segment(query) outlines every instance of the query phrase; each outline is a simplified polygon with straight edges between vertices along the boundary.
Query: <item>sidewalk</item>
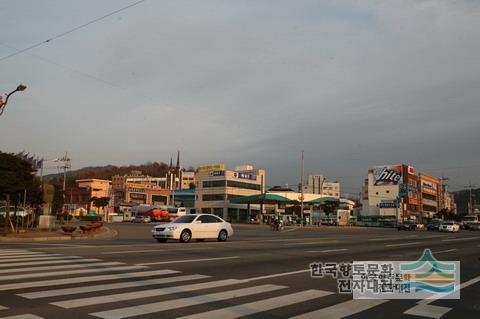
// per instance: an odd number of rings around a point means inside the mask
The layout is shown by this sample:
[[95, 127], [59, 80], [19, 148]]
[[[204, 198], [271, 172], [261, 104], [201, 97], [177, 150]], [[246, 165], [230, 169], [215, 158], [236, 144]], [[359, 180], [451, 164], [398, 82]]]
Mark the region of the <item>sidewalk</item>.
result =
[[103, 226], [98, 232], [88, 234], [84, 234], [78, 229], [71, 235], [65, 235], [61, 228], [50, 230], [43, 230], [37, 229], [29, 230], [26, 232], [20, 233], [16, 233], [0, 234], [0, 243], [19, 242], [31, 242], [54, 241], [80, 240], [85, 239], [107, 239], [115, 237], [118, 233], [116, 230], [107, 226]]

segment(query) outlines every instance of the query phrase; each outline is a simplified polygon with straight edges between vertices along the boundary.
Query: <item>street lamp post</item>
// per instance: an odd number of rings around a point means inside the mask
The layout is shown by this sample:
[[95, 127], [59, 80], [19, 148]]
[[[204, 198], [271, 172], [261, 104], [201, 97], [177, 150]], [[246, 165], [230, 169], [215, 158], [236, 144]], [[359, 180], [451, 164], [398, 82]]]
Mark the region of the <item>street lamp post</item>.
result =
[[18, 91], [23, 91], [27, 88], [26, 85], [22, 84], [19, 84], [16, 89], [6, 95], [5, 101], [4, 102], [2, 96], [0, 96], [0, 116], [2, 115], [6, 106], [11, 95]]

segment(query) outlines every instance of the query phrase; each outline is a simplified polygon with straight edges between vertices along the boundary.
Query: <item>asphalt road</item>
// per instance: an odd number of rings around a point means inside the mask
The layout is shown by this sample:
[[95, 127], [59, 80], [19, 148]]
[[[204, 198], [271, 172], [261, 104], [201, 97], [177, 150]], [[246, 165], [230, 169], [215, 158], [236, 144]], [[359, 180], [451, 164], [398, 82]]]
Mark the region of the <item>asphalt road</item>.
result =
[[[313, 229], [290, 229], [280, 232], [270, 231], [267, 226], [245, 225], [234, 225], [235, 235], [223, 244], [215, 241], [183, 243], [172, 242], [158, 243], [149, 236], [152, 225], [136, 224], [113, 224], [119, 233], [115, 239], [21, 244], [1, 244], [0, 251], [0, 318], [169, 318], [187, 317], [191, 319], [210, 318], [378, 318], [478, 318], [480, 313], [480, 231], [463, 231], [455, 234], [421, 231], [411, 232], [377, 228], [344, 228], [324, 227]], [[424, 248], [429, 248], [439, 261], [461, 261], [461, 300], [352, 300], [352, 294], [338, 294], [337, 281], [331, 277], [311, 278], [309, 266], [311, 262], [347, 262], [362, 260], [417, 260], [422, 254]]]

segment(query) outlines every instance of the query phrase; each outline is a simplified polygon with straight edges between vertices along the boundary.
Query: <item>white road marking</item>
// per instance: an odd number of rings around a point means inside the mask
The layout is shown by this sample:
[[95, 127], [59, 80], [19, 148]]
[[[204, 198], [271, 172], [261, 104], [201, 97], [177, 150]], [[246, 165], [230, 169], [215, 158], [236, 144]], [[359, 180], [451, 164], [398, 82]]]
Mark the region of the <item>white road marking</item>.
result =
[[177, 251], [184, 251], [195, 250], [202, 249], [200, 250], [210, 249], [214, 249], [215, 247], [204, 246], [204, 247], [189, 248], [171, 249], [159, 250], [161, 249], [141, 250], [120, 251], [107, 252], [103, 252], [101, 253], [106, 255], [115, 254], [120, 254], [139, 253], [155, 252], [158, 253], [171, 253]]
[[299, 274], [308, 272], [312, 271], [309, 269], [305, 269], [303, 270], [293, 271], [289, 272], [281, 273], [274, 274], [261, 276], [249, 278], [245, 280], [249, 282], [252, 281], [261, 280], [279, 277]]
[[4, 310], [8, 309], [8, 307], [2, 306], [0, 304], [0, 310]]
[[22, 253], [20, 254], [12, 254], [2, 255], [0, 258], [0, 262], [2, 262], [7, 259], [21, 258], [25, 259], [30, 258], [49, 257], [58, 256], [64, 256], [60, 254], [56, 254], [36, 253]]
[[180, 286], [153, 289], [108, 295], [66, 300], [50, 303], [53, 305], [68, 309], [100, 304], [118, 302], [151, 297], [193, 291], [204, 289], [214, 288], [243, 283], [245, 283], [245, 280], [226, 279], [228, 280], [223, 280]]
[[8, 281], [20, 279], [57, 276], [79, 274], [93, 273], [113, 271], [131, 270], [144, 269], [149, 267], [143, 266], [122, 266], [120, 267], [109, 267], [89, 269], [71, 270], [50, 272], [34, 273], [28, 274], [14, 275], [0, 276], [0, 281]]
[[377, 306], [384, 303], [389, 300], [375, 299], [353, 299], [348, 301], [336, 304], [331, 306], [307, 313], [296, 316], [290, 319], [315, 319], [320, 318], [339, 319], [353, 315]]
[[411, 242], [407, 243], [393, 244], [385, 245], [385, 247], [396, 247], [400, 246], [415, 245], [421, 243], [419, 242]]
[[42, 319], [44, 318], [31, 314], [24, 314], [20, 315], [17, 315], [5, 317], [1, 317], [0, 319]]
[[239, 256], [233, 256], [229, 257], [225, 257], [211, 258], [195, 259], [179, 260], [167, 261], [157, 262], [141, 263], [136, 265], [140, 265], [145, 266], [150, 265], [156, 265], [165, 264], [180, 263], [199, 262], [211, 261], [224, 260], [233, 259], [237, 259], [241, 257]]
[[313, 245], [326, 244], [339, 243], [339, 241], [335, 240], [331, 240], [333, 241], [326, 241], [314, 242], [310, 242], [292, 243], [288, 243], [282, 245], [286, 246], [301, 245]]
[[153, 303], [130, 307], [121, 308], [113, 310], [94, 313], [91, 313], [90, 315], [106, 319], [121, 319], [169, 310], [215, 302], [262, 293], [283, 289], [288, 287], [268, 284], [266, 285], [258, 286], [222, 292], [196, 296], [188, 298], [183, 298]]
[[[101, 261], [101, 259], [92, 258], [90, 259], [78, 259], [66, 260], [40, 261], [24, 262], [12, 263], [4, 264], [0, 264], [0, 269], [3, 268], [19, 266], [24, 266], [41, 265], [60, 264], [77, 263], [81, 263], [92, 262]], [[1, 274], [1, 269], [0, 272]]]
[[25, 272], [31, 272], [42, 271], [53, 270], [78, 268], [95, 267], [104, 266], [108, 266], [125, 265], [121, 262], [100, 262], [98, 263], [87, 263], [68, 265], [69, 266], [61, 265], [54, 266], [48, 265], [50, 266], [32, 267], [27, 267], [25, 268], [19, 267], [8, 269], [2, 269], [0, 272], [2, 274], [20, 273]]
[[[16, 295], [29, 299], [36, 299], [49, 297], [70, 295], [83, 293], [109, 290], [136, 287], [141, 287], [162, 284], [194, 280], [205, 279], [210, 278], [210, 276], [194, 274], [196, 275], [190, 275], [171, 277], [151, 279], [138, 281], [124, 282], [109, 284], [103, 284], [91, 286], [49, 290], [20, 294]], [[178, 271], [169, 270], [165, 270], [163, 274], [171, 274], [178, 273]]]
[[251, 315], [262, 312], [268, 311], [277, 308], [291, 305], [326, 296], [332, 294], [331, 292], [316, 290], [308, 290], [278, 297], [271, 298], [249, 303], [239, 305], [205, 312], [183, 317], [180, 318], [184, 319], [232, 319]]
[[321, 250], [314, 250], [308, 251], [306, 252], [313, 253], [324, 253], [335, 252], [346, 251], [349, 249], [344, 248], [342, 249], [337, 249]]
[[0, 264], [3, 264], [9, 262], [33, 261], [50, 260], [59, 260], [74, 259], [78, 259], [83, 257], [75, 256], [69, 256], [57, 255], [51, 256], [53, 255], [49, 255], [47, 256], [35, 256], [35, 258], [16, 258], [12, 259], [0, 260]]
[[465, 238], [458, 238], [444, 239], [442, 240], [443, 242], [456, 241], [473, 240], [480, 238], [480, 237], [467, 237]]
[[453, 308], [432, 305], [426, 304], [420, 304], [411, 308], [404, 312], [404, 314], [416, 316], [432, 318], [437, 319], [441, 318], [444, 315]]
[[456, 249], [449, 249], [447, 250], [437, 251], [433, 252], [433, 254], [437, 254], [446, 253], [458, 250]]
[[132, 279], [146, 277], [165, 274], [164, 273], [165, 270], [153, 270], [151, 271], [147, 271], [128, 273], [110, 274], [93, 276], [79, 277], [74, 277], [70, 278], [49, 280], [21, 282], [22, 283], [13, 283], [0, 285], [0, 291], [12, 290], [16, 290], [20, 289], [38, 287], [48, 287], [58, 285], [66, 285], [70, 284], [91, 282], [111, 280]]
[[45, 255], [48, 253], [40, 252], [16, 252], [12, 253], [10, 252], [6, 253], [2, 252], [1, 255], [0, 259], [5, 259], [18, 257], [22, 258], [23, 257], [36, 256], [41, 255]]

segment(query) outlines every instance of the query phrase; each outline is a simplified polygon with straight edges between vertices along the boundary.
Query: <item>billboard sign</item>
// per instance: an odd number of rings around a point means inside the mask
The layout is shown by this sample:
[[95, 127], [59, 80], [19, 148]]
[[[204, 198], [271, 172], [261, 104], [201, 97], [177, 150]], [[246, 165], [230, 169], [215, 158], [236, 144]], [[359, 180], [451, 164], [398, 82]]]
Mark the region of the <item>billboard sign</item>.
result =
[[257, 175], [251, 174], [250, 173], [234, 172], [234, 177], [237, 178], [242, 179], [255, 180], [253, 181], [257, 180]]
[[402, 171], [401, 173], [402, 165], [391, 165], [389, 166], [377, 166], [373, 168], [373, 185], [399, 185], [402, 181]]
[[145, 193], [145, 186], [144, 184], [136, 183], [127, 183], [127, 191], [133, 193]]
[[399, 207], [398, 202], [397, 200], [382, 200], [379, 204], [379, 208], [397, 208]]
[[435, 190], [437, 189], [437, 185], [434, 183], [428, 181], [422, 180], [421, 183], [423, 188], [427, 188], [430, 189]]
[[210, 172], [215, 171], [225, 171], [225, 164], [214, 164], [210, 165], [206, 165], [198, 167], [198, 173]]
[[209, 176], [223, 176], [225, 175], [225, 171], [210, 171], [209, 174]]

